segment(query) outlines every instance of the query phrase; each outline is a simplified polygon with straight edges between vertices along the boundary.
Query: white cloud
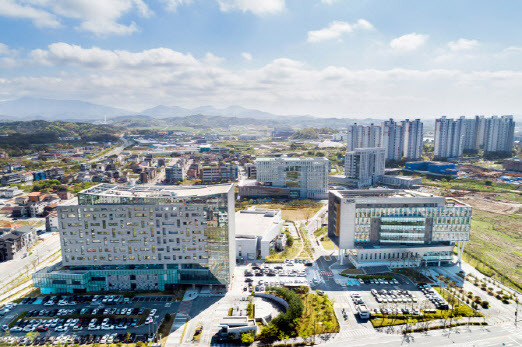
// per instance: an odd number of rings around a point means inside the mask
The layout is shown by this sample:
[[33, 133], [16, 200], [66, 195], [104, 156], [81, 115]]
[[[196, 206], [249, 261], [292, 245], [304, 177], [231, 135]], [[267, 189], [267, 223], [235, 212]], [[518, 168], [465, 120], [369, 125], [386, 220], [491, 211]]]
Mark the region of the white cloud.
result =
[[479, 42], [477, 40], [473, 40], [461, 38], [456, 41], [451, 41], [448, 43], [448, 47], [453, 51], [465, 51], [473, 49], [479, 46]]
[[328, 4], [326, 5], [331, 5], [339, 0], [321, 0], [321, 3]]
[[251, 53], [246, 52], [242, 52], [244, 53], [241, 53], [241, 55], [244, 59], [248, 61], [252, 61], [253, 58]]
[[192, 0], [161, 0], [165, 5], [166, 9], [169, 11], [176, 11], [179, 6], [188, 5], [192, 3], [194, 1]]
[[[514, 70], [496, 71], [485, 70], [463, 71], [455, 69], [350, 69], [342, 66], [312, 67], [301, 61], [285, 58], [275, 59], [264, 66], [248, 69], [243, 67], [225, 68], [219, 65], [222, 60], [211, 53], [199, 57], [165, 48], [157, 48], [134, 52], [123, 50], [108, 50], [97, 47], [86, 48], [66, 43], [54, 43], [43, 49], [32, 50], [17, 67], [10, 70], [9, 77], [2, 75], [0, 82], [3, 99], [15, 98], [21, 95], [67, 99], [78, 99], [127, 108], [137, 105], [137, 109], [163, 104], [175, 104], [192, 107], [209, 104], [221, 107], [238, 104], [284, 114], [312, 114], [342, 116], [388, 116], [394, 114], [414, 114], [420, 116], [467, 114], [507, 113], [522, 108], [522, 100], [516, 96], [522, 85], [522, 72]], [[30, 63], [39, 67], [38, 76], [26, 77], [26, 70]]]
[[335, 21], [331, 22], [328, 26], [322, 29], [308, 32], [308, 42], [318, 42], [326, 40], [336, 39], [340, 38], [344, 34], [353, 32], [355, 30], [370, 30], [374, 28], [372, 24], [367, 21], [363, 19], [359, 19], [356, 23], [352, 24], [342, 21]]
[[13, 49], [10, 49], [6, 44], [0, 43], [0, 56], [13, 56], [17, 54], [17, 51]]
[[4, 2], [0, 7], [0, 16], [5, 16], [32, 19], [36, 26], [41, 27], [56, 27], [60, 25], [60, 19], [72, 19], [80, 21], [77, 29], [100, 35], [114, 34], [118, 35], [129, 34], [138, 30], [138, 28], [134, 22], [123, 24], [119, 22], [120, 18], [124, 15], [132, 11], [136, 11], [140, 16], [148, 17], [154, 14], [143, 0], [33, 0], [29, 1], [25, 0], [1, 0]]
[[410, 33], [394, 39], [390, 43], [390, 47], [397, 51], [412, 51], [417, 49], [424, 45], [429, 36], [422, 34]]
[[282, 12], [285, 8], [285, 0], [218, 0], [219, 6], [222, 11], [227, 12], [231, 11], [238, 10], [245, 12], [249, 11], [256, 15], [275, 14]]
[[30, 6], [21, 1], [13, 0], [2, 0], [0, 4], [0, 16], [5, 17], [15, 18], [28, 19], [32, 21], [34, 25], [40, 28], [55, 28], [61, 25], [59, 21], [54, 14], [48, 12], [48, 11]]
[[[165, 48], [160, 48], [145, 50], [137, 53], [120, 50], [105, 50], [97, 47], [87, 48], [83, 48], [77, 45], [72, 45], [61, 42], [49, 45], [48, 50], [36, 49], [30, 52], [30, 60], [34, 64], [61, 66], [68, 65], [78, 66], [86, 68], [106, 69], [125, 68], [140, 68], [163, 67], [188, 66], [194, 66], [198, 65], [198, 61], [189, 54], [187, 55]], [[206, 55], [208, 59], [215, 57]]]

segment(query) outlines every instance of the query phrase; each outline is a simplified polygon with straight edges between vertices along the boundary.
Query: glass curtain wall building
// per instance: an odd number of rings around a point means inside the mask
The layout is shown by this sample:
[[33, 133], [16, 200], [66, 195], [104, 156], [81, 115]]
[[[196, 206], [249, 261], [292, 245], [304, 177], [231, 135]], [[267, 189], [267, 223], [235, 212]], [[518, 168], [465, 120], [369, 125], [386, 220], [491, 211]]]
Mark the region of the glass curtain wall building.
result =
[[235, 262], [234, 189], [232, 184], [209, 186], [187, 187], [172, 186], [150, 187], [136, 187], [101, 184], [78, 193], [79, 205], [58, 207], [59, 228], [63, 262], [57, 267], [40, 271], [33, 275], [34, 284], [44, 293], [99, 291], [148, 290], [164, 290], [178, 284], [188, 284], [229, 285]]
[[369, 190], [329, 191], [329, 220], [328, 233], [333, 242], [340, 248], [340, 255], [348, 253], [353, 264], [359, 267], [373, 265], [387, 265], [393, 267], [419, 266], [452, 261], [454, 246], [458, 249], [458, 261], [460, 261], [465, 242], [469, 240], [471, 220], [471, 207], [456, 200], [409, 191], [382, 189]]

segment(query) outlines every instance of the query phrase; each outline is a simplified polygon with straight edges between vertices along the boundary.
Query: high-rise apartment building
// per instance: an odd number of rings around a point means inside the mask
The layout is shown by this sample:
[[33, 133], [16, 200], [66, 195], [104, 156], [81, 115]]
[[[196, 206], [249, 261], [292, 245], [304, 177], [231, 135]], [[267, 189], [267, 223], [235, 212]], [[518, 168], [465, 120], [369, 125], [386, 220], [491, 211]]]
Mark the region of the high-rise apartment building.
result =
[[257, 182], [263, 185], [290, 189], [290, 196], [294, 198], [309, 199], [326, 199], [328, 190], [328, 177], [330, 169], [330, 163], [328, 159], [324, 158], [303, 158], [282, 157], [278, 158], [258, 158], [255, 162], [257, 173]]
[[359, 125], [355, 123], [349, 126], [346, 133], [347, 151], [351, 151], [358, 148], [365, 148], [382, 147], [382, 127], [373, 124], [369, 125]]
[[445, 117], [436, 120], [435, 127], [435, 158], [444, 158], [461, 157], [465, 151], [476, 152], [483, 147], [485, 154], [492, 153], [498, 153], [511, 154], [513, 146], [515, 124], [512, 116], [507, 116], [486, 118], [483, 116], [477, 116], [470, 119], [463, 117], [456, 119], [449, 119]]
[[350, 261], [357, 267], [385, 265], [392, 267], [412, 267], [453, 262], [453, 249], [457, 246], [457, 257], [460, 262], [465, 243], [470, 237], [471, 207], [454, 199], [434, 196], [413, 191], [401, 190], [377, 189], [373, 190], [338, 190], [329, 192], [328, 223], [328, 236], [339, 248], [341, 263], [348, 249]]
[[466, 122], [464, 117], [455, 120], [444, 117], [435, 120], [434, 155], [436, 159], [446, 158], [461, 157], [463, 153], [466, 126]]
[[100, 184], [78, 193], [79, 206], [58, 206], [59, 229], [62, 255], [62, 262], [51, 271], [45, 269], [33, 274], [34, 285], [40, 288], [42, 293], [79, 292], [85, 291], [164, 290], [177, 284], [195, 284], [226, 285], [230, 283], [235, 265], [234, 185], [230, 184], [210, 186], [181, 187], [177, 186], [143, 187]]
[[392, 118], [390, 120], [383, 122], [382, 129], [382, 146], [385, 150], [386, 160], [393, 161], [398, 161], [402, 158], [404, 149], [404, 129], [402, 124], [396, 123]]
[[385, 148], [361, 148], [346, 152], [345, 161], [345, 175], [348, 185], [354, 186], [358, 188], [368, 187], [374, 185], [378, 182], [379, 176], [383, 176], [385, 171]]
[[409, 160], [417, 160], [421, 159], [422, 152], [423, 146], [423, 124], [419, 119], [411, 120], [407, 119], [404, 121], [402, 121], [403, 133], [404, 133], [403, 156], [404, 157]]
[[484, 154], [493, 153], [502, 153], [511, 154], [513, 150], [514, 137], [515, 123], [512, 115], [498, 117], [496, 116], [486, 119], [484, 147]]
[[399, 122], [395, 122], [392, 118], [379, 125], [372, 124], [367, 126], [355, 124], [349, 126], [345, 135], [339, 138], [346, 140], [347, 146], [347, 151], [351, 151], [361, 148], [370, 148], [381, 147], [385, 149], [386, 160], [391, 161], [398, 161], [405, 157], [410, 160], [417, 160], [421, 158], [423, 143], [423, 123], [418, 119], [410, 121], [409, 119]]

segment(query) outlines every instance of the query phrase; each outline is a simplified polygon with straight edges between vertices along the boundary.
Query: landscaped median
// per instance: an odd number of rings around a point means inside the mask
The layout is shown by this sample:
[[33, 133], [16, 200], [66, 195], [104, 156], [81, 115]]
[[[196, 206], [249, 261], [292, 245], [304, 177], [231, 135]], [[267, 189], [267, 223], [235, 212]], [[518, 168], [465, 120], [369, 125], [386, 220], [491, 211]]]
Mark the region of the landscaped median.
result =
[[333, 333], [339, 332], [340, 327], [333, 309], [333, 304], [327, 296], [309, 292], [308, 287], [300, 287], [293, 290], [279, 287], [267, 287], [267, 293], [278, 296], [288, 304], [288, 309], [276, 317], [266, 326], [261, 331], [260, 338], [266, 342], [271, 342], [299, 336], [306, 340], [316, 334]]

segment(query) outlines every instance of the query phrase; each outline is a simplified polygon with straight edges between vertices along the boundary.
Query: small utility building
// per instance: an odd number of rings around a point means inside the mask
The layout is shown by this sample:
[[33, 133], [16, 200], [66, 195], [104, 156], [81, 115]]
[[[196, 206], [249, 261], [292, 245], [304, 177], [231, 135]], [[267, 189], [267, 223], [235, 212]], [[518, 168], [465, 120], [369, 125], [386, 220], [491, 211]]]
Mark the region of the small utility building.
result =
[[236, 228], [236, 259], [250, 261], [258, 259], [265, 259], [269, 254], [270, 247], [275, 247], [278, 235], [280, 234], [283, 223], [281, 216], [281, 210], [263, 209], [255, 209], [250, 209], [236, 212], [236, 218], [235, 222]]

